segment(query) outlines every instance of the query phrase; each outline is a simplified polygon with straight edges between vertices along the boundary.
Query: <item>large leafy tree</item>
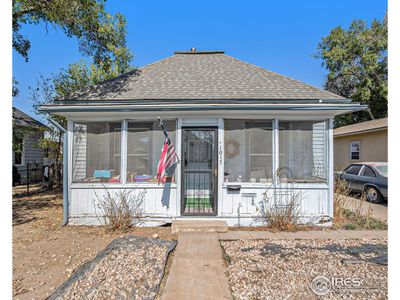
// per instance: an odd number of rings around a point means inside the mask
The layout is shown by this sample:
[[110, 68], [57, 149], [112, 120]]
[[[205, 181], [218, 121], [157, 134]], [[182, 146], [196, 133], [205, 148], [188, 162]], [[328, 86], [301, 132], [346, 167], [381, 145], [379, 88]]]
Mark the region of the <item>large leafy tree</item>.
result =
[[354, 101], [369, 105], [370, 111], [358, 112], [337, 117], [335, 120], [335, 127], [371, 120], [371, 114], [373, 118], [381, 118], [387, 116], [387, 100], [388, 88], [387, 81], [388, 77], [387, 58], [387, 41], [388, 35], [386, 22], [382, 22], [374, 19], [369, 27], [364, 20], [354, 20], [347, 30], [339, 26], [331, 31], [328, 36], [322, 38], [322, 40], [319, 44], [317, 57], [322, 59], [322, 65], [329, 71], [325, 85], [325, 89], [350, 99]]
[[[113, 76], [124, 72], [130, 68], [130, 62], [132, 58], [132, 54], [126, 46], [126, 19], [119, 13], [112, 15], [107, 12], [105, 6], [106, 0], [13, 0], [13, 47], [27, 62], [29, 58], [29, 51], [31, 44], [28, 38], [20, 32], [26, 24], [31, 24], [35, 25], [42, 23], [59, 28], [69, 37], [76, 37], [79, 43], [79, 50], [84, 56], [92, 58], [92, 64], [96, 69]], [[13, 95], [18, 95], [18, 88], [14, 81], [13, 86]]]
[[[82, 60], [62, 69], [48, 78], [40, 77], [35, 88], [30, 88], [36, 112], [41, 113], [38, 109], [40, 105], [54, 103], [54, 99], [66, 98], [73, 92], [112, 78], [116, 77], [133, 69], [131, 62], [133, 56], [126, 44], [126, 20], [121, 14], [109, 15], [104, 9], [105, 1], [97, 0], [58, 0], [52, 1], [41, 0], [37, 1], [14, 1], [14, 34], [13, 38], [14, 48], [27, 59], [30, 43], [19, 32], [22, 23], [37, 23], [41, 21], [49, 22], [62, 28], [68, 36], [76, 36], [80, 43], [80, 51], [92, 58], [89, 62]], [[56, 183], [61, 184], [62, 134], [62, 133], [49, 123], [49, 130], [46, 137], [39, 142], [55, 160]], [[51, 117], [66, 128], [66, 119], [55, 115]]]
[[29, 39], [22, 34], [21, 30], [25, 24], [38, 24], [42, 22], [49, 24], [62, 29], [67, 36], [78, 38], [81, 53], [87, 56], [93, 57], [95, 62], [105, 64], [110, 62], [110, 48], [117, 44], [120, 37], [120, 33], [116, 27], [122, 16], [119, 14], [113, 16], [108, 13], [105, 8], [105, 0], [13, 0], [13, 48], [28, 61], [28, 53], [31, 46]]

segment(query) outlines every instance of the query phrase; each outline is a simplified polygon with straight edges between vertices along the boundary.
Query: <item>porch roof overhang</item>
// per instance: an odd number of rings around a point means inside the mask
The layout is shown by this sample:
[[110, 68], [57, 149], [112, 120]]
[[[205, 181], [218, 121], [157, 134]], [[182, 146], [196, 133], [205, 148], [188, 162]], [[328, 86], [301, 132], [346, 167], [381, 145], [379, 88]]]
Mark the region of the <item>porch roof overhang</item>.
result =
[[369, 106], [358, 103], [353, 103], [349, 100], [326, 99], [322, 100], [293, 100], [277, 101], [276, 99], [268, 100], [255, 100], [230, 100], [224, 101], [218, 100], [218, 102], [210, 100], [185, 101], [181, 100], [144, 100], [140, 101], [136, 100], [88, 101], [59, 101], [51, 105], [42, 105], [38, 110], [67, 117], [74, 115], [84, 113], [114, 113], [157, 112], [213, 112], [243, 112], [243, 114], [247, 114], [253, 111], [285, 112], [308, 113], [315, 113], [320, 112], [325, 114], [338, 115], [367, 109]]

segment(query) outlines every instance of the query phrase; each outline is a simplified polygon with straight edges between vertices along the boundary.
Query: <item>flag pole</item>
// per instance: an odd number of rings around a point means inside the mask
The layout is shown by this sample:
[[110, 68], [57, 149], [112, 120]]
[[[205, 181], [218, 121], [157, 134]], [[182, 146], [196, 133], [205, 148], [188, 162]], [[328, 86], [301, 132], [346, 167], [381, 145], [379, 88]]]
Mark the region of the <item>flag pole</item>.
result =
[[168, 144], [172, 143], [171, 142], [165, 127], [163, 122], [161, 118], [162, 117], [158, 117], [159, 123], [159, 125], [162, 129], [166, 139], [168, 140]]

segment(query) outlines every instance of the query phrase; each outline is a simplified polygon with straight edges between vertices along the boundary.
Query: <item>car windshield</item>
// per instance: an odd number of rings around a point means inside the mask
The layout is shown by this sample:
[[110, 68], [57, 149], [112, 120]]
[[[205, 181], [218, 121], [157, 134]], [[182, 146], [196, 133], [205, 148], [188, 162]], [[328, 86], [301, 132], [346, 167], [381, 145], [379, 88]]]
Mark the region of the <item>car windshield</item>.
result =
[[382, 176], [388, 177], [388, 166], [386, 165], [376, 165], [375, 167], [379, 172]]

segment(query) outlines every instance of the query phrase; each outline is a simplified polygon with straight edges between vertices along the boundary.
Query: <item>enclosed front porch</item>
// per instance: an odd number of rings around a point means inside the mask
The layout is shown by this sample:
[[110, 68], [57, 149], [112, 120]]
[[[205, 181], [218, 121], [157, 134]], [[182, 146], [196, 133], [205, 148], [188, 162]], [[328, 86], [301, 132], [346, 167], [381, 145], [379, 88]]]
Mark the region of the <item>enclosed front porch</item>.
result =
[[166, 184], [159, 184], [156, 179], [157, 167], [165, 137], [155, 116], [133, 114], [109, 117], [75, 117], [68, 120], [68, 188], [68, 215], [70, 224], [100, 224], [99, 213], [96, 209], [96, 202], [99, 196], [108, 192], [113, 193], [123, 190], [146, 191], [144, 204], [145, 218], [149, 225], [170, 222], [174, 219], [215, 219], [226, 220], [229, 225], [262, 225], [266, 220], [261, 217], [266, 197], [273, 197], [289, 190], [293, 192], [301, 191], [300, 209], [303, 221], [316, 223], [322, 219], [327, 220], [332, 216], [332, 136], [332, 119], [328, 116], [281, 115], [281, 117], [259, 113], [236, 115], [228, 113], [210, 116], [188, 114], [173, 118], [170, 113], [161, 115], [180, 161], [170, 169]]

